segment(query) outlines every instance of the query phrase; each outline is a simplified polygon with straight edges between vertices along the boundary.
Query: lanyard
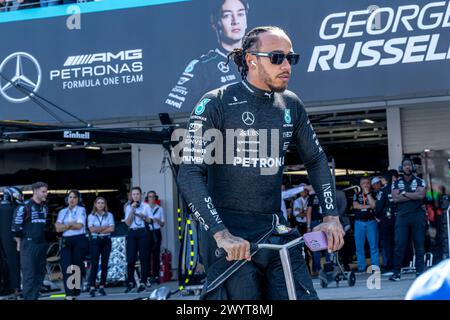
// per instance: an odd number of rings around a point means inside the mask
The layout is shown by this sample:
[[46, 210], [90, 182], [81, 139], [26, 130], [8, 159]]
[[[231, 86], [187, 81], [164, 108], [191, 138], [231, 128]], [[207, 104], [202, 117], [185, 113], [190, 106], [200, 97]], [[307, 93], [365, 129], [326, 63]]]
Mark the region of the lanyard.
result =
[[105, 212], [101, 217], [101, 220], [98, 216], [98, 213], [95, 214], [95, 215], [97, 219], [98, 220], [100, 225], [98, 226], [101, 227], [102, 227], [102, 222], [106, 214]]
[[155, 207], [155, 209], [156, 210], [152, 211], [153, 210], [150, 206], [152, 217], [153, 218], [157, 211], [158, 211], [159, 207]]

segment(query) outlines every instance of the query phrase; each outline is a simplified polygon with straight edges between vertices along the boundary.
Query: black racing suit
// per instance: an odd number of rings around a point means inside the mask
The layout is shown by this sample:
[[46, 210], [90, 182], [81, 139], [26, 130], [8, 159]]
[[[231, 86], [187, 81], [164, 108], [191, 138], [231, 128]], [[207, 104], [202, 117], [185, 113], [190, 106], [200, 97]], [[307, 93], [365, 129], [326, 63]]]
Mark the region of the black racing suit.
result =
[[0, 279], [0, 293], [4, 289], [4, 294], [9, 294], [20, 290], [20, 258], [19, 253], [16, 248], [17, 246], [13, 233], [11, 231], [11, 227], [14, 214], [17, 207], [16, 203], [5, 200], [0, 202], [0, 260], [3, 260], [2, 254], [4, 254], [6, 265], [0, 266], [0, 278], [6, 280], [4, 288], [2, 288], [2, 283]]
[[231, 62], [227, 66], [227, 53], [222, 49], [217, 48], [203, 55], [199, 59], [195, 59], [190, 62], [180, 76], [178, 81], [168, 94], [165, 103], [175, 109], [184, 112], [191, 112], [193, 106], [200, 98], [204, 93], [221, 86], [236, 82], [240, 79], [240, 75], [235, 64]]
[[395, 244], [395, 223], [396, 205], [393, 201], [391, 192], [392, 188], [392, 184], [388, 184], [379, 190], [376, 196], [375, 216], [379, 219], [379, 232], [383, 254], [383, 264], [385, 271], [390, 271], [393, 267], [394, 252]]
[[[181, 191], [193, 213], [202, 225], [201, 244], [202, 257], [207, 269], [207, 287], [203, 298], [222, 299], [288, 299], [280, 260], [277, 252], [265, 250], [258, 251], [252, 258], [252, 263], [241, 261], [228, 262], [223, 258], [217, 259], [214, 255], [216, 245], [213, 234], [226, 228], [234, 235], [252, 242], [283, 243], [293, 238], [272, 235], [278, 222], [288, 225], [280, 211], [282, 174], [285, 154], [290, 142], [294, 143], [307, 169], [312, 183], [324, 208], [324, 215], [337, 215], [334, 184], [330, 173], [326, 156], [319, 144], [302, 103], [295, 94], [287, 90], [282, 93], [269, 93], [256, 88], [245, 81], [241, 81], [207, 93], [194, 109], [191, 115], [187, 133], [182, 144], [183, 154], [178, 179]], [[317, 299], [316, 295], [299, 247], [294, 247], [291, 256], [298, 299]], [[268, 285], [260, 288], [259, 275], [266, 276]], [[219, 143], [223, 136], [222, 148]]]
[[15, 237], [21, 238], [20, 255], [23, 286], [23, 296], [25, 300], [37, 300], [45, 276], [46, 264], [46, 257], [47, 245], [45, 239], [45, 228], [48, 209], [44, 203], [39, 204], [30, 199], [23, 204], [17, 207], [13, 219], [12, 230]]

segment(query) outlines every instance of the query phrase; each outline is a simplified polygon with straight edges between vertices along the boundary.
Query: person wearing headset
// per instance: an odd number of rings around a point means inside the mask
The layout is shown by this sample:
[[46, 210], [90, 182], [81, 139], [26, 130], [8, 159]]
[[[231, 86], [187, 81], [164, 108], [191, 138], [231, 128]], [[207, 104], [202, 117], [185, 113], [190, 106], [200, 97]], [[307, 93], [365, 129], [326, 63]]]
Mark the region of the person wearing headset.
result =
[[[20, 282], [21, 278], [20, 273], [20, 256], [17, 250], [17, 245], [14, 239], [14, 234], [11, 229], [14, 213], [18, 206], [22, 205], [24, 201], [22, 190], [17, 187], [9, 187], [3, 190], [3, 196], [0, 202], [0, 249], [3, 253], [5, 260], [1, 268], [7, 272], [0, 273], [0, 290], [7, 294], [14, 294], [10, 297], [17, 299], [20, 294]], [[2, 260], [2, 254], [0, 254], [0, 260]]]
[[[66, 300], [75, 300], [80, 294], [82, 288], [74, 288], [70, 278], [74, 273], [82, 276], [84, 267], [83, 261], [86, 255], [88, 244], [88, 240], [86, 236], [86, 213], [85, 208], [81, 206], [82, 198], [80, 191], [74, 189], [69, 191], [64, 199], [67, 207], [62, 209], [58, 214], [57, 220], [55, 224], [56, 232], [62, 232], [61, 247], [61, 264], [63, 276]], [[81, 278], [80, 281], [75, 281], [75, 284], [81, 284]], [[78, 271], [75, 267], [79, 267]]]
[[400, 273], [403, 259], [410, 233], [414, 244], [416, 276], [418, 276], [424, 271], [425, 237], [425, 230], [426, 224], [425, 211], [422, 206], [426, 191], [425, 181], [415, 175], [416, 169], [414, 164], [411, 159], [405, 158], [398, 170], [404, 175], [392, 184], [392, 201], [397, 204], [397, 213], [395, 227], [394, 273], [389, 280], [394, 281], [399, 281], [401, 277]]
[[91, 234], [90, 243], [91, 271], [89, 279], [90, 287], [90, 296], [95, 298], [95, 286], [100, 256], [101, 254], [101, 275], [99, 292], [102, 296], [106, 296], [105, 287], [107, 275], [109, 258], [111, 251], [112, 244], [111, 239], [111, 234], [114, 230], [115, 226], [113, 214], [109, 212], [106, 200], [102, 197], [97, 197], [94, 202], [92, 212], [88, 217], [88, 227]]
[[135, 265], [138, 254], [139, 255], [141, 270], [141, 275], [140, 284], [136, 292], [141, 292], [145, 290], [148, 278], [149, 264], [149, 251], [150, 235], [146, 228], [146, 223], [152, 224], [153, 220], [151, 219], [150, 208], [148, 204], [142, 202], [142, 191], [140, 187], [133, 187], [131, 190], [131, 196], [132, 200], [125, 206], [125, 222], [129, 227], [126, 246], [127, 256], [127, 286], [125, 293], [129, 292], [136, 286], [134, 277]]
[[159, 284], [160, 256], [161, 242], [162, 240], [161, 227], [163, 227], [165, 223], [164, 212], [163, 208], [156, 203], [159, 199], [155, 191], [149, 191], [147, 196], [150, 209], [150, 216], [153, 222], [149, 224], [150, 242], [150, 254], [149, 258], [150, 272], [150, 282], [154, 282]]

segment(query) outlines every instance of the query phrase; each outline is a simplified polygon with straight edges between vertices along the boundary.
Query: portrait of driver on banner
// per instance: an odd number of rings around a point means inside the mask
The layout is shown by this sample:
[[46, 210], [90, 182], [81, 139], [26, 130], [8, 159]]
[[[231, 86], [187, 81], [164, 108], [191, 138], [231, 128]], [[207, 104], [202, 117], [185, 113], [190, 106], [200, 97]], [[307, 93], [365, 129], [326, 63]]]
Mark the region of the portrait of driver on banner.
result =
[[210, 50], [199, 57], [189, 62], [166, 98], [165, 104], [169, 106], [172, 111], [183, 111], [188, 112], [192, 111], [192, 107], [200, 98], [204, 93], [214, 88], [239, 81], [240, 75], [236, 66], [232, 63], [227, 64], [227, 54], [233, 50], [242, 46], [242, 40], [246, 32], [247, 26], [247, 18], [249, 7], [248, 0], [211, 0], [212, 5], [210, 15], [211, 21], [211, 25], [216, 34], [218, 43], [217, 48]]

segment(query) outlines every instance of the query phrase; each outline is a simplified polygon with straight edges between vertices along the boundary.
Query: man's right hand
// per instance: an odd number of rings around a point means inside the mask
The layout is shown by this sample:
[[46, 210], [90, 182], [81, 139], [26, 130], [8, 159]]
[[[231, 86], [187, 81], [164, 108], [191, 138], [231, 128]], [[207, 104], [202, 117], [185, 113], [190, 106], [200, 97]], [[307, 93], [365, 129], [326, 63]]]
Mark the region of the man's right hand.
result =
[[250, 243], [242, 238], [234, 236], [226, 229], [213, 234], [216, 241], [218, 247], [222, 248], [226, 251], [227, 255], [226, 259], [229, 261], [238, 260], [243, 260], [245, 259], [249, 261], [251, 260], [250, 251]]

